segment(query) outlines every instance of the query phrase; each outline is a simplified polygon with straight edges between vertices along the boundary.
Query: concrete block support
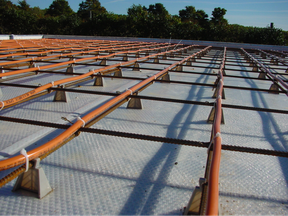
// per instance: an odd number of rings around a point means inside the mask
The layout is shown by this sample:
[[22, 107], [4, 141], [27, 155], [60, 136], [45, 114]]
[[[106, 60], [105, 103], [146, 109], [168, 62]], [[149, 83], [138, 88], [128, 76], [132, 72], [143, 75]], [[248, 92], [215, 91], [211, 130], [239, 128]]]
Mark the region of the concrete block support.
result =
[[201, 186], [196, 186], [194, 190], [193, 191], [192, 195], [186, 208], [183, 215], [200, 215], [201, 205], [202, 195], [204, 187], [203, 187], [206, 181], [206, 179], [204, 178], [200, 178], [199, 181], [199, 185]]
[[270, 86], [269, 91], [272, 91], [268, 93], [280, 94], [279, 93], [279, 88], [277, 84], [274, 83]]
[[159, 58], [157, 57], [155, 57], [153, 63], [159, 63]]
[[[215, 108], [214, 106], [211, 110], [207, 120], [207, 123], [213, 124], [214, 123], [215, 115]], [[221, 124], [225, 124], [224, 117], [223, 109], [221, 108], [222, 115], [221, 120]]]
[[[68, 95], [65, 91], [57, 91], [57, 89], [54, 97], [53, 102], [69, 102], [70, 100], [69, 96]], [[62, 85], [57, 88], [64, 88], [64, 86]]]
[[34, 165], [34, 166], [26, 172], [22, 173], [18, 178], [14, 186], [13, 191], [14, 192], [18, 191], [19, 190], [29, 191], [33, 193], [37, 194], [38, 198], [40, 199], [47, 195], [51, 192], [53, 191], [49, 183], [42, 167], [40, 167], [40, 160], [39, 158], [33, 161]]
[[[128, 109], [143, 109], [142, 102], [140, 98], [131, 98], [128, 103], [127, 108]], [[135, 94], [138, 95], [138, 93]]]
[[170, 76], [168, 72], [167, 74], [163, 76], [161, 80], [170, 81]]
[[261, 71], [259, 74], [258, 78], [261, 79], [266, 79], [266, 74], [265, 73]]
[[[214, 92], [212, 98], [217, 98], [218, 90], [219, 90], [218, 87], [217, 87]], [[226, 99], [224, 88], [223, 87], [222, 94], [222, 99]]]
[[101, 73], [99, 72], [96, 77], [94, 82], [93, 86], [105, 86], [105, 82], [103, 78], [102, 76], [101, 78]]
[[118, 71], [114, 72], [114, 76], [117, 77], [122, 77], [123, 76], [121, 67]]
[[135, 62], [133, 69], [133, 71], [140, 71], [140, 67], [138, 62]]
[[103, 59], [100, 63], [101, 66], [106, 66], [107, 64], [107, 60], [105, 59]]
[[73, 74], [75, 72], [74, 65], [75, 64], [71, 64], [67, 67], [66, 72], [68, 74]]
[[257, 72], [258, 70], [258, 69], [257, 65], [254, 65], [252, 69], [253, 72]]
[[127, 53], [124, 57], [123, 55], [123, 61], [128, 61], [128, 57]]

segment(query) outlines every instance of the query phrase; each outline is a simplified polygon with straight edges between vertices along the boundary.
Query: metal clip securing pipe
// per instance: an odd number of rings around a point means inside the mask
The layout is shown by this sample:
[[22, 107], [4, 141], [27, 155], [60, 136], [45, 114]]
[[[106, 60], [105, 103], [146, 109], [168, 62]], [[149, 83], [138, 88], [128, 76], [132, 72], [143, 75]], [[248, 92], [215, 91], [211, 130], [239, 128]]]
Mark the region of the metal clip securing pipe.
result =
[[1, 101], [2, 107], [1, 105], [0, 112], [4, 107], [5, 105], [3, 101]]
[[208, 155], [211, 147], [214, 142], [215, 138], [220, 137], [222, 141], [221, 133], [219, 132], [218, 131], [211, 141], [208, 147], [207, 153]]
[[125, 89], [126, 91], [130, 91], [130, 95], [134, 94], [132, 93], [134, 92], [130, 89]]
[[25, 149], [23, 149], [20, 151], [20, 155], [21, 154], [25, 157], [26, 161], [26, 168], [25, 172], [27, 172], [29, 168], [29, 159], [27, 153]]
[[78, 115], [77, 119], [83, 122], [82, 127], [85, 127], [86, 122], [79, 116]]
[[214, 138], [214, 139], [218, 137], [221, 138], [222, 141], [222, 137], [220, 132], [217, 132]]
[[222, 104], [222, 96], [220, 94], [217, 99], [219, 99], [221, 104]]

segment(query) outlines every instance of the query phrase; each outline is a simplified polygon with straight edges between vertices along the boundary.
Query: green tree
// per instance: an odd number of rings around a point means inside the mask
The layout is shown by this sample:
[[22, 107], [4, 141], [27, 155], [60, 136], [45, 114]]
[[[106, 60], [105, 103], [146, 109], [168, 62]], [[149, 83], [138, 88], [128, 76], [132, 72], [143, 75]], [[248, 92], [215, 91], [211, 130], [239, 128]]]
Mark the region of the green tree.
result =
[[194, 6], [186, 6], [185, 9], [179, 11], [179, 17], [180, 17], [182, 22], [191, 22], [195, 24], [197, 24], [203, 27], [207, 27], [209, 22], [208, 17], [208, 15], [202, 10], [196, 10]]
[[163, 4], [159, 3], [154, 4], [156, 5], [151, 4], [147, 10], [149, 13], [155, 15], [153, 16], [158, 16], [163, 18], [169, 15], [169, 13], [166, 9]]
[[30, 5], [25, 1], [27, 0], [21, 0], [23, 1], [18, 1], [19, 7], [18, 5], [19, 9], [21, 9], [27, 11], [29, 11], [30, 7]]
[[146, 9], [148, 13], [148, 25], [149, 27], [147, 32], [149, 37], [165, 38], [169, 38], [170, 37], [171, 21], [172, 17], [166, 9], [163, 4], [159, 3], [155, 3], [157, 4], [151, 4], [148, 9]]
[[180, 10], [179, 13], [179, 17], [180, 17], [182, 22], [186, 22], [190, 21], [194, 22], [196, 18], [196, 10], [194, 6], [186, 6], [185, 9]]
[[207, 28], [207, 27], [209, 23], [208, 16], [205, 12], [204, 10], [197, 10], [196, 15], [196, 19], [199, 25], [205, 28]]
[[45, 10], [42, 10], [38, 7], [32, 7], [34, 8], [30, 8], [31, 13], [39, 19], [44, 17], [45, 15]]
[[62, 15], [69, 16], [73, 14], [74, 12], [69, 5], [69, 3], [65, 0], [54, 0], [47, 10], [45, 14], [46, 15], [54, 16], [58, 16]]
[[85, 2], [83, 1], [79, 4], [79, 8], [77, 14], [78, 16], [84, 20], [89, 20], [87, 19], [95, 17], [98, 15], [103, 13], [107, 13], [107, 11], [104, 6], [103, 8], [100, 3], [99, 0], [85, 0]]
[[148, 37], [149, 33], [148, 14], [147, 8], [146, 7], [141, 5], [137, 5], [133, 4], [128, 10], [127, 23], [129, 27], [129, 35], [132, 36], [137, 37], [139, 36], [144, 37]]
[[227, 10], [223, 8], [217, 7], [218, 8], [214, 8], [214, 10], [212, 12], [212, 17], [211, 19], [212, 23], [217, 25], [222, 24], [228, 24], [228, 22], [224, 17], [227, 11]]

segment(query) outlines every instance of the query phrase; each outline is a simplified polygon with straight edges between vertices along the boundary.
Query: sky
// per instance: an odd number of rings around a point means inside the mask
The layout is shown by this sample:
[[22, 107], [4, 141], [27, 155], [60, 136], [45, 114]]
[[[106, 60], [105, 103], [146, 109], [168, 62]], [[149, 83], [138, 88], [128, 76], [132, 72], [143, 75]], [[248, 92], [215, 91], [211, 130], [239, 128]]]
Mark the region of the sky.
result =
[[[188, 0], [148, 0], [144, 1], [136, 0], [100, 0], [101, 5], [105, 7], [107, 11], [117, 14], [127, 14], [127, 9], [134, 4], [140, 4], [147, 7], [151, 4], [162, 3], [171, 15], [178, 15], [180, 10], [185, 9], [185, 6], [194, 6], [198, 10], [204, 10], [210, 18], [213, 10], [217, 7], [225, 8], [227, 11], [225, 18], [228, 20], [229, 24], [237, 24], [246, 26], [267, 27], [272, 22], [274, 23], [274, 27], [284, 29], [282, 30], [288, 31], [288, 0], [250, 0], [218, 0], [214, 1]], [[37, 6], [43, 9], [49, 7], [53, 0], [25, 0], [32, 7]], [[70, 6], [76, 13], [80, 5], [78, 4], [85, 0], [68, 0]], [[10, 0], [17, 5], [18, 0]]]

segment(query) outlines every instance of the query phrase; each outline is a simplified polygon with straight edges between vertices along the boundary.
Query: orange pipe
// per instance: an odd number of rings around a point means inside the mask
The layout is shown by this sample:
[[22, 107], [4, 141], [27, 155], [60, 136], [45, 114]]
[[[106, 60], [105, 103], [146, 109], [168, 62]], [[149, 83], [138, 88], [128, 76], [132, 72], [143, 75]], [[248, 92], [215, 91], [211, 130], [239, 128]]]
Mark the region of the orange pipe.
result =
[[[131, 94], [137, 92], [137, 90], [141, 88], [151, 82], [152, 82], [159, 77], [170, 70], [171, 68], [183, 63], [184, 62], [202, 52], [210, 48], [211, 47], [207, 47], [199, 52], [195, 53], [190, 56], [179, 62], [175, 63], [169, 67], [159, 72], [153, 76], [146, 79], [135, 85], [128, 90], [124, 92], [118, 96], [113, 98], [109, 101], [93, 111], [89, 113], [82, 118], [86, 123], [93, 119], [115, 105], [119, 103]], [[56, 137], [50, 141], [26, 153], [31, 161], [32, 160], [39, 157], [44, 154], [52, 150], [58, 146], [76, 132], [79, 128], [83, 126], [83, 122], [80, 120], [78, 120], [66, 130], [61, 134]], [[5, 160], [0, 161], [0, 171], [15, 167], [25, 163], [25, 158], [23, 155], [19, 155]], [[180, 51], [187, 48], [181, 48], [181, 49], [169, 51], [170, 52], [175, 52]]]
[[[28, 48], [26, 40], [24, 45], [24, 47], [22, 42], [23, 41], [18, 42], [19, 40], [12, 41], [13, 43], [18, 45], [11, 46], [11, 43], [8, 43], [7, 47], [4, 47], [6, 43], [1, 43], [1, 45], [0, 50], [1, 50], [5, 49], [5, 50], [0, 52], [15, 51], [20, 51], [24, 49], [28, 49], [31, 50], [45, 48], [49, 45], [49, 48], [59, 48], [59, 46], [65, 46], [65, 48], [73, 47], [75, 47], [78, 43], [78, 47], [81, 47], [81, 50], [84, 46], [91, 45], [95, 45], [96, 41], [98, 45], [109, 44], [119, 45], [119, 42], [111, 42], [111, 41], [104, 43], [102, 41], [96, 40], [92, 41], [88, 41], [84, 43], [83, 40], [70, 40], [66, 41], [62, 40], [48, 39], [49, 43], [47, 43], [47, 39], [41, 39], [41, 45], [37, 44], [39, 46], [35, 48], [35, 44], [36, 43], [32, 42], [36, 40], [30, 40], [29, 46]], [[122, 46], [126, 46], [122, 44], [136, 44], [136, 42], [130, 42], [129, 41], [121, 43]], [[12, 49], [10, 48], [12, 48], [24, 48], [22, 49], [11, 50]], [[33, 48], [31, 48], [31, 44], [33, 43]], [[60, 43], [54, 44], [56, 43], [54, 42], [62, 42]], [[7, 50], [6, 50], [8, 47], [10, 50]], [[138, 41], [137, 44], [140, 44]], [[0, 56], [0, 57], [4, 57], [2, 56]]]
[[[288, 90], [288, 85], [280, 78], [279, 78], [276, 76], [266, 67], [260, 62], [247, 52], [242, 48], [241, 49], [244, 53], [245, 54], [255, 63], [261, 68], [264, 70], [265, 70], [265, 72], [269, 74], [271, 78], [271, 80], [275, 80], [280, 82], [282, 85], [283, 86], [287, 89], [285, 90]], [[286, 94], [288, 94], [287, 92]]]
[[[83, 61], [98, 59], [99, 57], [99, 56], [95, 57], [91, 57], [79, 59], [63, 62], [50, 65], [34, 67], [34, 68], [23, 69], [15, 71], [3, 73], [0, 74], [0, 78], [1, 77], [9, 76], [14, 75], [29, 72], [31, 72], [43, 69], [47, 69], [55, 67], [63, 66], [64, 65], [71, 64]], [[136, 51], [130, 51], [114, 53], [109, 55], [104, 56], [100, 56], [103, 58], [108, 58], [114, 56], [118, 54], [133, 53], [138, 52], [140, 51], [138, 50]], [[145, 49], [139, 50], [141, 51], [145, 51], [159, 49], [166, 48], [166, 47], [162, 47], [160, 48], [149, 49]], [[171, 46], [166, 46], [169, 47], [174, 47], [170, 45]], [[58, 56], [63, 56], [61, 55], [55, 55]], [[77, 53], [81, 53], [83, 52], [79, 52]], [[97, 51], [99, 50], [94, 50]], [[44, 59], [43, 57], [42, 59]], [[132, 60], [131, 62], [133, 62]], [[50, 59], [50, 56], [49, 57]]]
[[[92, 47], [85, 47], [73, 48], [68, 48], [64, 47], [66, 48], [43, 51], [37, 52], [28, 53], [30, 52], [22, 53], [15, 53], [3, 55], [0, 56], [2, 58], [16, 56], [23, 56], [31, 54], [37, 55], [42, 54], [46, 54], [57, 51], [57, 52], [62, 51], [64, 51], [76, 49], [76, 50], [78, 49], [82, 50], [83, 49], [88, 49]], [[76, 55], [80, 54], [89, 53], [97, 51], [99, 51], [94, 48], [94, 50], [83, 51], [75, 53], [68, 53], [65, 55]], [[0, 64], [1, 66], [9, 64], [11, 64], [11, 62], [5, 62]], [[115, 47], [113, 46], [109, 46], [105, 48], [107, 49], [100, 50], [100, 51], [104, 51], [111, 47], [115, 49]], [[48, 58], [57, 57], [60, 55], [55, 55], [57, 56], [53, 56], [45, 57]], [[37, 57], [40, 59], [45, 59], [45, 58]], [[36, 48], [34, 49], [38, 49], [40, 48]], [[148, 45], [147, 45], [145, 46], [150, 46]], [[118, 49], [117, 47], [116, 50]], [[14, 64], [14, 61], [13, 62]]]
[[[2, 108], [6, 106], [15, 104], [16, 103], [32, 96], [54, 86], [55, 86], [69, 82], [79, 80], [99, 72], [107, 70], [121, 66], [128, 65], [137, 61], [149, 58], [166, 53], [172, 52], [175, 50], [171, 50], [173, 51], [164, 52], [146, 57], [144, 57], [126, 62], [125, 64], [119, 63], [102, 68], [91, 71], [82, 75], [77, 76], [63, 79], [46, 84], [26, 93], [21, 95], [14, 98], [3, 101], [2, 102]], [[25, 69], [12, 72], [7, 72], [9, 73], [13, 73], [17, 72], [22, 73], [23, 71], [27, 72], [28, 71], [33, 71], [38, 69], [36, 68], [27, 68], [29, 69]], [[76, 62], [77, 60], [73, 61], [64, 62], [60, 63], [52, 65], [54, 67], [56, 66], [55, 65], [59, 66], [67, 64]], [[52, 67], [49, 65], [47, 66], [43, 66], [40, 68], [45, 69]], [[93, 59], [98, 57], [89, 57], [91, 58], [79, 59], [80, 60], [85, 60], [93, 58]], [[116, 54], [110, 54], [105, 57], [109, 57], [114, 55]], [[157, 48], [153, 48], [155, 49], [147, 49], [150, 50], [159, 49]], [[120, 52], [121, 53], [119, 54], [124, 53], [126, 52]]]
[[223, 59], [220, 68], [219, 72], [220, 78], [220, 80], [218, 84], [218, 90], [216, 102], [215, 113], [215, 117], [213, 125], [213, 153], [209, 172], [208, 183], [208, 191], [206, 209], [206, 215], [218, 215], [219, 195], [219, 176], [221, 156], [222, 142], [220, 127], [221, 123], [222, 115], [222, 91], [224, 86], [223, 79], [224, 79], [223, 74], [223, 70], [225, 65], [226, 55], [226, 47], [224, 48]]
[[[16, 64], [18, 63], [31, 61], [36, 60], [41, 60], [48, 59], [52, 58], [61, 57], [63, 56], [63, 54], [57, 54], [57, 55], [42, 57], [40, 57], [18, 60], [11, 62], [6, 62], [0, 63], [0, 66], [8, 65], [12, 64]], [[103, 51], [114, 51], [119, 49], [94, 49], [96, 50], [92, 50], [77, 52], [64, 54], [64, 57], [65, 56], [72, 55], [77, 55], [87, 53]], [[0, 77], [7, 76], [9, 76], [9, 74], [13, 75], [13, 72], [8, 72], [0, 74]], [[92, 58], [88, 59], [89, 58], [81, 59], [76, 60], [79, 61], [96, 59], [99, 57], [90, 57]], [[145, 45], [143, 46], [137, 46], [133, 48], [141, 48], [149, 46], [150, 45]], [[60, 50], [52, 50], [55, 51], [62, 51], [66, 49]], [[129, 47], [128, 47], [124, 49], [121, 50], [130, 49]], [[22, 70], [20, 73], [24, 73]], [[37, 69], [36, 69], [32, 71], [39, 70]], [[24, 71], [27, 72], [32, 72], [30, 71]], [[146, 49], [144, 51], [148, 50], [150, 49]], [[43, 67], [42, 65], [41, 69]], [[48, 51], [51, 52], [53, 51]], [[27, 69], [22, 69], [25, 70]], [[103, 56], [102, 57], [103, 59]]]

